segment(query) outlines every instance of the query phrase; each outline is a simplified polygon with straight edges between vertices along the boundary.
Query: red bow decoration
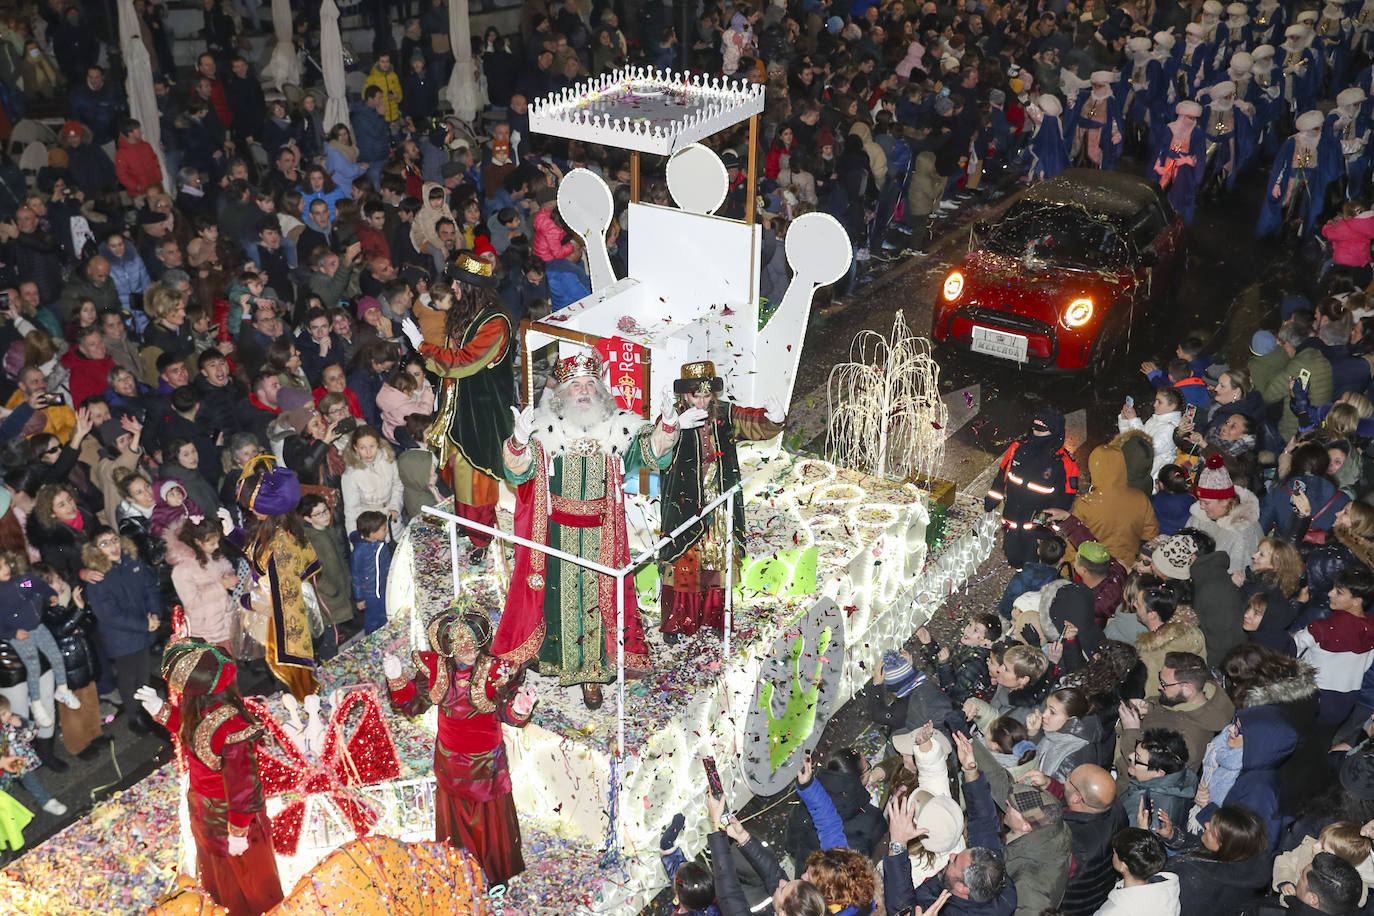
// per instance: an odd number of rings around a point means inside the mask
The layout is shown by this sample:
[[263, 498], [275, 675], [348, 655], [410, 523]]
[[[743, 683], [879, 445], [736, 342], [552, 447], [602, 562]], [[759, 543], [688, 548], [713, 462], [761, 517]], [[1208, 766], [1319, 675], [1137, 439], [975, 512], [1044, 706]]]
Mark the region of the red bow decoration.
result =
[[[260, 744], [258, 758], [259, 776], [267, 796], [296, 795], [272, 820], [273, 849], [282, 856], [296, 855], [309, 795], [323, 795], [338, 809], [359, 838], [371, 830], [381, 813], [355, 789], [400, 777], [399, 758], [379, 700], [371, 691], [353, 690], [334, 709], [328, 722], [321, 764], [311, 762], [260, 700], [244, 698], [249, 709], [259, 718], [273, 741]], [[348, 718], [359, 705], [363, 708], [356, 727], [349, 733]]]

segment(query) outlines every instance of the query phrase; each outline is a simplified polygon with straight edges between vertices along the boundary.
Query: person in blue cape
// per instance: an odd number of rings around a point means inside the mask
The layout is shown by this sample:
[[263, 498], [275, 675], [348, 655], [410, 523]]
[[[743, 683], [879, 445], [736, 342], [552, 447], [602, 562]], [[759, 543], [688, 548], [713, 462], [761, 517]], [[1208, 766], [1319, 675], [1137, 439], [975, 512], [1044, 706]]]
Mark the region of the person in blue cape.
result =
[[1093, 72], [1090, 78], [1091, 87], [1088, 93], [1080, 99], [1070, 119], [1070, 134], [1071, 140], [1070, 161], [1084, 166], [1112, 170], [1121, 154], [1124, 135], [1124, 123], [1119, 102], [1113, 89], [1118, 74], [1112, 71], [1101, 70]]
[[1250, 18], [1250, 40], [1259, 44], [1275, 44], [1288, 24], [1288, 9], [1277, 0], [1260, 0]]
[[1327, 142], [1324, 148], [1333, 161], [1333, 169], [1338, 177], [1343, 175], [1346, 180], [1345, 199], [1353, 200], [1359, 197], [1369, 166], [1370, 154], [1368, 148], [1371, 131], [1371, 114], [1362, 107], [1367, 94], [1357, 86], [1340, 90], [1336, 97], [1336, 106], [1326, 117], [1325, 129]]
[[1215, 56], [1215, 47], [1204, 39], [1205, 29], [1201, 23], [1191, 22], [1186, 25], [1183, 42], [1176, 45], [1174, 51], [1176, 65], [1176, 80], [1179, 97], [1188, 97], [1210, 77], [1212, 62]]
[[1341, 4], [1329, 2], [1324, 6], [1320, 17], [1314, 26], [1315, 36], [1313, 44], [1324, 66], [1327, 91], [1330, 95], [1347, 85], [1347, 70], [1350, 60], [1350, 47], [1353, 34], [1353, 23], [1347, 19]]
[[1033, 133], [1029, 143], [1030, 163], [1028, 171], [1028, 179], [1031, 183], [1060, 174], [1069, 167], [1068, 143], [1063, 130], [1061, 119], [1063, 113], [1062, 104], [1056, 96], [1045, 94], [1040, 96], [1035, 103], [1027, 107], [1027, 117], [1033, 126]]
[[1201, 120], [1206, 139], [1207, 159], [1204, 181], [1213, 183], [1228, 192], [1233, 190], [1237, 174], [1245, 168], [1253, 151], [1253, 132], [1250, 119], [1236, 101], [1236, 85], [1228, 79], [1214, 85], [1207, 90], [1208, 103]]
[[1236, 53], [1248, 50], [1252, 45], [1252, 31], [1248, 6], [1242, 2], [1232, 2], [1225, 7], [1227, 18], [1218, 25], [1216, 36], [1217, 51], [1214, 60], [1214, 66], [1219, 69], [1222, 63], [1233, 58]]
[[1320, 111], [1310, 110], [1299, 116], [1295, 124], [1297, 131], [1284, 142], [1273, 165], [1256, 229], [1256, 236], [1264, 237], [1273, 233], [1286, 223], [1298, 227], [1300, 236], [1305, 238], [1313, 232], [1322, 210], [1328, 185], [1336, 176], [1331, 155], [1322, 153], [1324, 117]]
[[1311, 32], [1305, 24], [1295, 24], [1286, 28], [1284, 43], [1276, 49], [1275, 64], [1282, 77], [1282, 97], [1293, 111], [1307, 111], [1313, 108], [1321, 79], [1321, 65], [1312, 49], [1307, 45]]
[[1126, 47], [1127, 55], [1120, 72], [1119, 93], [1128, 126], [1133, 137], [1148, 138], [1151, 124], [1156, 122], [1162, 100], [1167, 94], [1169, 87], [1163, 75], [1163, 68], [1152, 52], [1152, 43], [1149, 37], [1136, 36], [1128, 39]]
[[1171, 205], [1181, 214], [1186, 225], [1192, 223], [1195, 203], [1205, 164], [1206, 139], [1199, 123], [1203, 109], [1196, 101], [1184, 100], [1175, 105], [1176, 119], [1159, 126], [1154, 133], [1150, 175], [1166, 192]]
[[1269, 156], [1275, 155], [1280, 142], [1277, 132], [1277, 124], [1284, 107], [1282, 96], [1283, 83], [1281, 71], [1276, 67], [1274, 61], [1276, 50], [1273, 45], [1264, 44], [1255, 48], [1250, 54], [1251, 60], [1250, 83], [1252, 88], [1251, 97], [1247, 99], [1254, 107], [1252, 123], [1256, 138], [1255, 145]]
[[1154, 34], [1152, 55], [1160, 64], [1161, 91], [1158, 95], [1155, 108], [1151, 113], [1151, 125], [1167, 122], [1171, 116], [1173, 104], [1180, 99], [1177, 93], [1178, 62], [1173, 51], [1177, 46], [1177, 39], [1171, 32], [1161, 31]]

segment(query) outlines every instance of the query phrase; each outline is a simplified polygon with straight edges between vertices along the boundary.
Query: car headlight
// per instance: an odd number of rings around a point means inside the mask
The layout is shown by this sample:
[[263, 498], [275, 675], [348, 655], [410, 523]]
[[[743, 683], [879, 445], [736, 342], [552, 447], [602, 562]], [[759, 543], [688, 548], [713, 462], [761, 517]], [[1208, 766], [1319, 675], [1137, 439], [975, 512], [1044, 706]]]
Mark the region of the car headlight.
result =
[[1093, 317], [1094, 307], [1092, 300], [1088, 298], [1080, 298], [1072, 301], [1063, 314], [1063, 322], [1068, 327], [1075, 328], [1083, 326]]
[[951, 302], [959, 298], [962, 292], [964, 285], [964, 278], [960, 272], [956, 271], [948, 275], [943, 284], [942, 290], [943, 298], [947, 301]]

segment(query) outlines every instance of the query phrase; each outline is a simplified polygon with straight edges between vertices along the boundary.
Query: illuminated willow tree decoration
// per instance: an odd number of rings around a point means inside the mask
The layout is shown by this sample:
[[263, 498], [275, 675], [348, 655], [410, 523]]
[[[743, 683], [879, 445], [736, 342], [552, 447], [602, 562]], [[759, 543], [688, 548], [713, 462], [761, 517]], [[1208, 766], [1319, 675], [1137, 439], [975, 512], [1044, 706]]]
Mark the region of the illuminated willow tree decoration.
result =
[[942, 465], [948, 410], [938, 391], [939, 367], [931, 355], [931, 342], [912, 333], [899, 310], [895, 315], [889, 339], [870, 329], [856, 335], [851, 345], [850, 362], [833, 366], [827, 384], [829, 419], [826, 458], [833, 463], [871, 475], [930, 482]]

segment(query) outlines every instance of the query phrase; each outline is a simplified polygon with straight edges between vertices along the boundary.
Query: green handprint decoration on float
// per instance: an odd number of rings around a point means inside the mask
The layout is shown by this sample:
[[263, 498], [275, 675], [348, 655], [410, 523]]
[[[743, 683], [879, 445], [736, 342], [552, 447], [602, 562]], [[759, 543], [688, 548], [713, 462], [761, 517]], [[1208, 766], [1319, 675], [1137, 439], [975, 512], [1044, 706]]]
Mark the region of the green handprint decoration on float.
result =
[[755, 794], [770, 795], [782, 790], [794, 778], [805, 750], [814, 748], [834, 708], [843, 668], [845, 645], [845, 614], [829, 598], [814, 602], [806, 612], [779, 632], [760, 661], [756, 690], [748, 708], [745, 732], [749, 741], [740, 761], [749, 787]]
[[816, 650], [817, 661], [812, 675], [813, 685], [808, 689], [804, 686], [801, 671], [805, 640], [800, 634], [792, 643], [790, 654], [793, 671], [790, 694], [782, 715], [776, 718], [771, 715], [771, 702], [775, 686], [772, 681], [763, 682], [759, 691], [759, 706], [767, 717], [770, 765], [774, 771], [812, 734], [815, 724], [818, 697], [820, 692], [825, 655], [830, 643], [831, 627], [823, 628]]

